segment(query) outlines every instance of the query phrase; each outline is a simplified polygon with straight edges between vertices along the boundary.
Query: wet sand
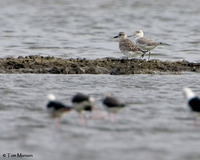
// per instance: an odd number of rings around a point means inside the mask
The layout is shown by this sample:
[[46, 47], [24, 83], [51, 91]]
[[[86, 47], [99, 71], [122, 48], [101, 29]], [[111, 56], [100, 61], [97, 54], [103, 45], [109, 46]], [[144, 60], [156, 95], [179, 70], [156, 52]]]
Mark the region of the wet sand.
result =
[[0, 73], [20, 73], [51, 74], [109, 74], [113, 75], [134, 74], [147, 74], [166, 73], [170, 73], [179, 74], [182, 72], [195, 72], [200, 73], [200, 63], [192, 63], [184, 60], [182, 61], [168, 61], [152, 60], [148, 61], [139, 59], [123, 59], [107, 58], [91, 60], [78, 58], [76, 59], [65, 59], [53, 57], [34, 56], [30, 56], [22, 57], [21, 56], [17, 58], [6, 58], [0, 59]]

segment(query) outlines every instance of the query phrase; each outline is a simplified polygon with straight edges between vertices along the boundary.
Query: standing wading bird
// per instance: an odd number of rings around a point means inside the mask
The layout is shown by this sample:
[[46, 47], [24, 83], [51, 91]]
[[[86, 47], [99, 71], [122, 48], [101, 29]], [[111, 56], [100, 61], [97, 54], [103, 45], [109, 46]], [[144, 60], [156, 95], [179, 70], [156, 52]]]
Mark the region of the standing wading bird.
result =
[[[197, 96], [190, 88], [185, 88], [183, 89], [187, 98], [188, 104], [190, 108], [192, 111], [200, 113], [200, 98], [198, 97]], [[194, 126], [197, 126], [196, 117], [194, 117]]]
[[90, 113], [93, 109], [94, 110], [102, 117], [103, 117], [100, 112], [94, 105], [94, 98], [87, 95], [81, 93], [77, 93], [72, 99], [72, 102], [74, 110], [75, 110], [79, 113], [81, 122], [82, 126], [83, 125], [85, 124], [85, 120], [84, 115], [83, 115], [85, 111], [90, 111]]
[[189, 88], [185, 88], [183, 89], [186, 95], [188, 102], [189, 107], [190, 105], [191, 110], [196, 112], [200, 112], [200, 98]]
[[111, 121], [115, 121], [115, 116], [119, 111], [125, 107], [125, 104], [120, 102], [117, 98], [114, 97], [109, 94], [105, 94], [105, 98], [103, 100], [103, 104], [105, 105], [106, 109], [110, 115], [110, 119]]
[[144, 37], [144, 34], [142, 30], [140, 30], [136, 31], [133, 35], [127, 36], [129, 37], [136, 36], [135, 40], [135, 44], [141, 49], [150, 53], [149, 54], [148, 60], [150, 60], [150, 55], [151, 53], [149, 52], [158, 46], [161, 45], [168, 45], [170, 44], [160, 42], [156, 42], [151, 39], [150, 39], [146, 37]]
[[58, 123], [60, 126], [61, 122], [61, 117], [65, 114], [63, 113], [69, 112], [72, 108], [71, 106], [67, 106], [62, 103], [58, 101], [56, 101], [56, 97], [52, 94], [49, 94], [48, 97], [49, 101], [47, 105], [47, 109], [48, 109], [50, 113], [52, 118], [58, 118]]
[[119, 32], [117, 36], [113, 37], [116, 38], [120, 38], [119, 44], [119, 48], [121, 52], [129, 58], [138, 56], [139, 55], [143, 58], [145, 53], [147, 53], [141, 49], [130, 40], [128, 39], [126, 34], [123, 32]]

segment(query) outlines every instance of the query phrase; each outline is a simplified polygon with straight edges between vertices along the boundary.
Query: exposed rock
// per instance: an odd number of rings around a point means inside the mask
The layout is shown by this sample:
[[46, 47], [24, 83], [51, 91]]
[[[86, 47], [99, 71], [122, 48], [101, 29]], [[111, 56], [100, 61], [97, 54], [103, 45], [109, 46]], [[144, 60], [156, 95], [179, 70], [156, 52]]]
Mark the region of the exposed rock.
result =
[[193, 72], [200, 72], [200, 63], [192, 63], [184, 60], [182, 61], [177, 61], [173, 62], [169, 61], [151, 60], [149, 61], [138, 59], [127, 59], [107, 58], [92, 60], [78, 58], [76, 59], [64, 59], [52, 57], [34, 56], [30, 56], [14, 58], [10, 58], [0, 59], [0, 73], [38, 73], [61, 74], [110, 74], [114, 75], [129, 74], [146, 74], [165, 73], [170, 73]]

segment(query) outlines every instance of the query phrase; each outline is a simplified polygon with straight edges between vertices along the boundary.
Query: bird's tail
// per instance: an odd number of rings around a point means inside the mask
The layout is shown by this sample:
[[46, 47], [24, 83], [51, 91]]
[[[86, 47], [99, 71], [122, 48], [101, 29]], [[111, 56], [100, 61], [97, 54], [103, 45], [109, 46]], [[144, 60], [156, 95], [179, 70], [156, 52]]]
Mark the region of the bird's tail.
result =
[[147, 54], [148, 50], [142, 50], [141, 48], [141, 53], [142, 51], [144, 55], [146, 52]]
[[159, 42], [159, 45], [168, 46], [170, 46], [170, 44], [161, 42]]

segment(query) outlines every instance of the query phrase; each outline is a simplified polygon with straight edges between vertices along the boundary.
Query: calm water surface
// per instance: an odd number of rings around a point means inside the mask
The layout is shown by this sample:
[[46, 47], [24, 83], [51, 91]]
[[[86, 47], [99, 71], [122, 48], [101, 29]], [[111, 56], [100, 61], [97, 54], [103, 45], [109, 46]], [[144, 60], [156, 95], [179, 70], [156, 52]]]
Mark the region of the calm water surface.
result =
[[118, 42], [113, 40], [113, 37], [121, 31], [131, 34], [139, 29], [143, 29], [147, 37], [160, 41], [171, 44], [171, 46], [165, 46], [155, 49], [152, 53], [152, 58], [164, 60], [181, 60], [185, 59], [189, 61], [200, 61], [200, 31], [199, 27], [200, 17], [200, 1], [193, 0], [192, 3], [187, 0], [152, 0], [148, 1], [132, 0], [123, 1], [119, 0], [87, 0], [83, 1], [79, 0], [42, 0], [38, 1], [32, 0], [5, 0], [7, 1], [0, 0], [1, 9], [0, 13], [0, 49], [1, 57], [13, 57], [32, 55], [46, 55], [68, 58], [74, 58], [78, 57], [94, 59], [105, 57], [121, 57], [122, 55], [118, 48]]
[[[52, 75], [8, 74], [0, 75], [0, 93], [1, 97], [0, 108], [0, 158], [3, 154], [12, 153], [32, 154], [33, 158], [23, 158], [28, 160], [33, 159], [39, 160], [62, 159], [100, 160], [105, 159], [113, 160], [120, 159], [131, 160], [135, 159], [140, 160], [190, 160], [200, 160], [199, 146], [200, 142], [200, 119], [199, 115], [199, 126], [195, 127], [193, 119], [195, 115], [190, 112], [182, 92], [183, 86], [189, 86], [200, 95], [199, 80], [199, 74], [185, 73], [181, 75], [129, 75], [124, 76], [96, 75]], [[0, 23], [0, 58], [34, 55], [47, 55], [65, 58], [75, 58], [79, 57], [93, 59], [107, 57], [122, 57], [118, 47], [118, 42], [112, 39], [121, 31], [131, 34], [139, 29], [143, 29], [147, 37], [170, 44], [171, 46], [157, 48], [152, 53], [152, 58], [164, 60], [186, 60], [194, 62], [200, 62], [200, 46], [199, 27], [200, 1], [196, 0], [190, 2], [186, 0], [167, 0], [163, 1], [153, 0], [149, 1], [129, 0], [125, 1], [117, 0], [83, 0], [42, 0], [38, 1], [32, 0], [0, 0]], [[107, 119], [88, 119], [86, 126], [81, 126], [77, 113], [71, 112], [63, 118], [62, 124], [59, 129], [55, 120], [51, 119], [46, 111], [47, 100], [45, 96], [49, 93], [54, 93], [58, 100], [71, 105], [71, 97], [78, 92], [82, 92], [95, 96], [96, 104], [106, 117], [108, 116], [101, 103], [103, 93], [108, 92], [112, 93], [123, 101], [129, 104], [118, 116], [116, 122], [111, 122]]]
[[[186, 103], [182, 90], [182, 86], [188, 86], [193, 88], [195, 92], [200, 93], [200, 89], [193, 86], [199, 85], [198, 79], [200, 75], [187, 73], [182, 75], [134, 75], [122, 76], [100, 75], [25, 75], [0, 75], [1, 100], [0, 107], [0, 125], [1, 129], [0, 134], [0, 142], [1, 154], [10, 153], [14, 154], [19, 153], [28, 154], [32, 154], [34, 158], [27, 158], [31, 159], [82, 159], [86, 160], [91, 159], [96, 160], [107, 159], [111, 160], [118, 159], [128, 159], [148, 160], [160, 159], [164, 160], [179, 159], [185, 160], [192, 159], [198, 160], [200, 157], [199, 149], [200, 137], [200, 116], [199, 119], [199, 126], [195, 127], [193, 119], [194, 115], [189, 109]], [[102, 112], [107, 119], [87, 119], [87, 124], [83, 127], [80, 123], [78, 114], [73, 111], [63, 117], [61, 128], [57, 128], [57, 122], [48, 115], [45, 108], [47, 103], [46, 95], [51, 92], [57, 95], [57, 99], [67, 104], [71, 104], [70, 100], [73, 95], [78, 92], [83, 92], [94, 96], [96, 100], [96, 105]], [[102, 96], [104, 92], [109, 92], [120, 98], [121, 101], [129, 103], [127, 107], [117, 115], [117, 122], [110, 122], [108, 116], [101, 103]]]

